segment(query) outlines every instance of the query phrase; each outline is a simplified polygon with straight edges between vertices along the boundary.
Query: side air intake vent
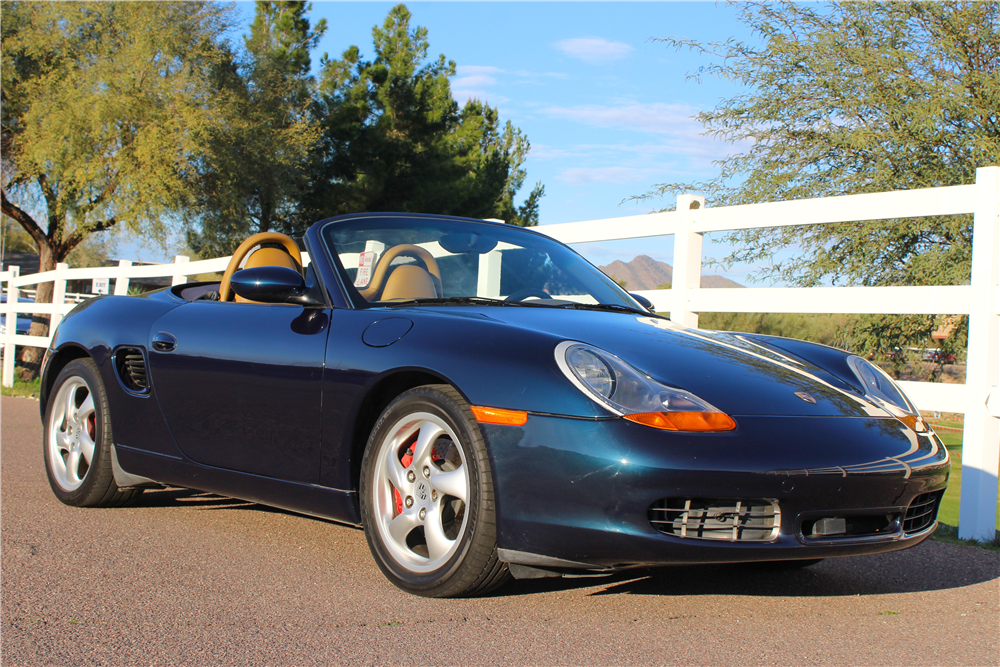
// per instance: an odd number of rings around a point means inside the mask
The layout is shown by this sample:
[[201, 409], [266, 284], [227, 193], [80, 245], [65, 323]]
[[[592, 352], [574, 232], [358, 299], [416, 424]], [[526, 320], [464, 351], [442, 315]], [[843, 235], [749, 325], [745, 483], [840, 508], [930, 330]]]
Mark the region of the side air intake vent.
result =
[[148, 382], [145, 359], [141, 350], [136, 348], [121, 348], [116, 352], [115, 359], [117, 371], [125, 387], [131, 391], [138, 393], [145, 393], [148, 389]]

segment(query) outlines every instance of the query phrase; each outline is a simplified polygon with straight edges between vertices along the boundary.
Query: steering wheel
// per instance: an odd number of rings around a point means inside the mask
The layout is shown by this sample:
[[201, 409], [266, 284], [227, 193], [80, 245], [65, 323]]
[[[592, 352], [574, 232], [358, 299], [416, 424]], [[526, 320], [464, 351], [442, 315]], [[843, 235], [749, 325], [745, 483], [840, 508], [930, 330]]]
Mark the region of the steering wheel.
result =
[[505, 301], [513, 301], [518, 302], [530, 297], [537, 297], [541, 299], [552, 299], [552, 296], [543, 290], [535, 288], [524, 288], [513, 293], [506, 297]]
[[440, 297], [441, 274], [437, 263], [433, 256], [426, 249], [410, 244], [400, 244], [386, 250], [380, 258], [367, 288], [358, 290], [362, 297], [369, 301], [380, 293], [384, 286], [389, 274], [390, 265], [395, 258], [402, 256], [412, 257], [423, 263], [427, 270], [435, 279], [437, 292]]
[[233, 294], [231, 288], [231, 277], [238, 270], [241, 263], [254, 247], [266, 243], [274, 243], [282, 246], [300, 267], [302, 263], [301, 253], [293, 239], [287, 235], [275, 232], [266, 232], [253, 235], [244, 241], [233, 254], [221, 280], [219, 291], [219, 301], [230, 301]]

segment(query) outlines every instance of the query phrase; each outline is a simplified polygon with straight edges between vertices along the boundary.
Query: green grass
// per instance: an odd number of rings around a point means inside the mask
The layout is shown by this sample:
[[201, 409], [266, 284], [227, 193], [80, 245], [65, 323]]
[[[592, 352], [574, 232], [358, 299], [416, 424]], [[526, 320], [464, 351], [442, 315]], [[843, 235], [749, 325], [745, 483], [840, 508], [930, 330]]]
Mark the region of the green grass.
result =
[[0, 386], [0, 395], [6, 396], [25, 397], [37, 398], [40, 393], [40, 378], [36, 378], [30, 382], [24, 382], [16, 378], [12, 389], [5, 386]]
[[[956, 526], [958, 525], [962, 471], [962, 442], [963, 432], [940, 432], [939, 436], [951, 455], [951, 473], [946, 491], [939, 508], [938, 521], [942, 524], [934, 536], [935, 540], [949, 543], [982, 546], [995, 550], [1000, 550], [1000, 542], [984, 545], [975, 541], [958, 539]], [[1000, 531], [1000, 499], [998, 499], [997, 518], [997, 527]]]
[[964, 424], [963, 420], [959, 418], [927, 418], [925, 413], [925, 418], [935, 426], [941, 426], [962, 429]]
[[[962, 433], [950, 432], [943, 432], [938, 434], [947, 448], [951, 456], [952, 467], [947, 490], [942, 500], [938, 516], [938, 520], [943, 523], [954, 526], [958, 526], [960, 493], [962, 473]], [[998, 500], [997, 528], [1000, 529], [1000, 500]]]
[[998, 531], [997, 536], [992, 542], [985, 543], [974, 540], [964, 540], [958, 538], [958, 529], [954, 526], [944, 524], [940, 524], [931, 539], [940, 542], [965, 546], [970, 546], [982, 548], [988, 550], [1000, 552], [1000, 531]]

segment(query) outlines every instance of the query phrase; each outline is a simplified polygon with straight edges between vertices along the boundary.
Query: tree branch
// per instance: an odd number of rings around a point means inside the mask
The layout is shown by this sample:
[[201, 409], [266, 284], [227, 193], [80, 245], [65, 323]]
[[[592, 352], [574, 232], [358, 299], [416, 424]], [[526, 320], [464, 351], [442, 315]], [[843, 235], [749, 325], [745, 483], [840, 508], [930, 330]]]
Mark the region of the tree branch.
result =
[[2, 194], [2, 209], [3, 213], [20, 224], [40, 247], [47, 242], [47, 238], [45, 234], [34, 219], [26, 212], [11, 201], [8, 197], [5, 189], [0, 189], [0, 194]]
[[61, 244], [65, 252], [64, 256], [76, 247], [88, 236], [93, 233], [106, 230], [117, 224], [117, 218], [110, 218], [76, 230]]

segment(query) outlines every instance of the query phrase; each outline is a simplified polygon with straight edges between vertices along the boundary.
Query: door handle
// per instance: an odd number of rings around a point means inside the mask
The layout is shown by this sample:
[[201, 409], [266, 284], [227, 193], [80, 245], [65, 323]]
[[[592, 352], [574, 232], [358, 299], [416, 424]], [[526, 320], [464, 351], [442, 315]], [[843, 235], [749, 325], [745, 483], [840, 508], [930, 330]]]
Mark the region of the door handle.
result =
[[171, 334], [164, 332], [158, 332], [152, 336], [152, 346], [155, 351], [162, 352], [170, 352], [174, 350], [176, 346], [176, 339]]

